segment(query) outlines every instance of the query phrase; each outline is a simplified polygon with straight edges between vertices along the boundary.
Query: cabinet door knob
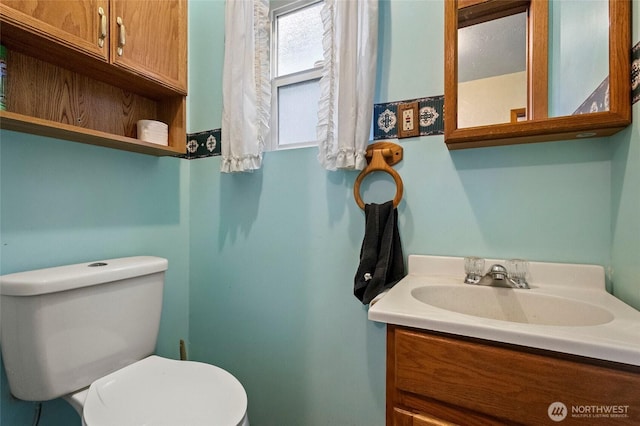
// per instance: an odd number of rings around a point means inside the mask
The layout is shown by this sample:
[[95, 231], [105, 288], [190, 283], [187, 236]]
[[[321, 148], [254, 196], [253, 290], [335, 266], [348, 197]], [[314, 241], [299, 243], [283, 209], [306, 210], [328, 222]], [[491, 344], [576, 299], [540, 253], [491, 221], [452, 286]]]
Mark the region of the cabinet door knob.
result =
[[102, 7], [98, 7], [98, 14], [100, 18], [100, 24], [98, 42], [99, 47], [103, 47], [107, 34], [107, 17]]
[[117, 53], [120, 56], [124, 55], [123, 54], [123, 49], [126, 42], [126, 31], [125, 26], [121, 17], [117, 17], [116, 21], [119, 28], [118, 40]]

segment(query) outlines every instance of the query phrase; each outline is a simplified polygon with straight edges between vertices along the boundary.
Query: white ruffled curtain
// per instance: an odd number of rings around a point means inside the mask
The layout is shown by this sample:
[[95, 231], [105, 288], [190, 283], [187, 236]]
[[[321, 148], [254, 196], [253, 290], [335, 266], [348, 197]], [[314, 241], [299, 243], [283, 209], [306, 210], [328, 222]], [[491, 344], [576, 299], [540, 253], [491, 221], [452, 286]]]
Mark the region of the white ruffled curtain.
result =
[[369, 139], [371, 126], [376, 74], [378, 27], [378, 0], [325, 0], [322, 16], [324, 28], [324, 65], [322, 78], [320, 82], [321, 90], [318, 127], [319, 149], [318, 159], [323, 167], [328, 170], [345, 169], [355, 169], [362, 170], [366, 165], [365, 152]]
[[225, 47], [223, 71], [223, 104], [221, 134], [222, 172], [236, 172], [256, 170], [261, 167], [264, 144], [269, 132], [271, 93], [269, 55], [270, 26], [269, 21], [269, 0], [226, 0], [225, 13]]
[[[322, 11], [324, 62], [320, 84], [321, 92], [318, 117], [319, 162], [327, 170], [346, 169], [362, 169], [366, 166], [365, 151], [369, 140], [375, 84], [377, 53], [378, 0], [326, 0]], [[261, 167], [264, 144], [269, 132], [270, 107], [269, 54], [269, 0], [227, 0], [225, 22], [225, 50], [223, 72], [222, 157], [222, 172], [252, 171]]]

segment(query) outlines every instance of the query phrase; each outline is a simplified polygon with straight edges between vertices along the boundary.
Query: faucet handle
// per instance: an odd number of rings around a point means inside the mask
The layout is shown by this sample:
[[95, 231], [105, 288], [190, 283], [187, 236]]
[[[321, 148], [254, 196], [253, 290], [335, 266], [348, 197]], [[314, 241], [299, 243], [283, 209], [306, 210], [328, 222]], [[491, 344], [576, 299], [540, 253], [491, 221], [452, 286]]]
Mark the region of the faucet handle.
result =
[[527, 260], [521, 259], [511, 259], [506, 262], [507, 263], [508, 277], [518, 284], [527, 284], [527, 279], [530, 278], [529, 273], [529, 269]]
[[470, 284], [477, 284], [484, 274], [485, 259], [479, 257], [471, 256], [464, 258], [464, 264], [466, 276], [464, 282]]

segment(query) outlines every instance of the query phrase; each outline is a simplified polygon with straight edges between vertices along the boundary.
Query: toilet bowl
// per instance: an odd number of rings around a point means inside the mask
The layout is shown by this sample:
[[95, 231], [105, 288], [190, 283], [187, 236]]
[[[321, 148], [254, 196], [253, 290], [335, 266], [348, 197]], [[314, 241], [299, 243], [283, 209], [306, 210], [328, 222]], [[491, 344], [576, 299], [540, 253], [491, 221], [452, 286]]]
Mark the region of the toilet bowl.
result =
[[240, 382], [228, 372], [215, 366], [198, 362], [172, 360], [153, 355], [94, 381], [89, 387], [64, 397], [76, 410], [82, 418], [83, 426], [173, 425], [208, 426], [214, 425], [249, 426], [247, 411], [247, 396]]
[[10, 389], [13, 396], [26, 401], [44, 401], [62, 397], [73, 406], [86, 426], [248, 426], [246, 391], [235, 377], [219, 367], [199, 362], [173, 360], [154, 355], [160, 322], [165, 272], [169, 264], [166, 259], [149, 256], [138, 256], [44, 269], [0, 276], [0, 344]]

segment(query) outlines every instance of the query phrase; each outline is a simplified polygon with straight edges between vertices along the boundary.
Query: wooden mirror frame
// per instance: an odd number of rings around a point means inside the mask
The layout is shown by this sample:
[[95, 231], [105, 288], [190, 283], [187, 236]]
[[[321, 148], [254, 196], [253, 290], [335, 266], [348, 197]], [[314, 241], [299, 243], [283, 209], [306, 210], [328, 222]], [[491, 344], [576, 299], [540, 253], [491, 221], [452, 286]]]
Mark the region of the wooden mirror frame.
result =
[[496, 4], [504, 0], [445, 0], [445, 63], [444, 136], [445, 142], [450, 150], [458, 149], [573, 139], [578, 138], [608, 136], [616, 133], [631, 123], [630, 53], [631, 39], [631, 0], [609, 0], [609, 111], [557, 117], [547, 117], [548, 19], [548, 0], [531, 0], [532, 20], [529, 24], [532, 35], [528, 42], [535, 44], [536, 49], [529, 49], [527, 73], [538, 73], [539, 78], [528, 78], [532, 83], [529, 88], [529, 109], [532, 115], [527, 121], [463, 128], [458, 128], [458, 52], [457, 48], [458, 16], [458, 5], [462, 2], [471, 3]]

